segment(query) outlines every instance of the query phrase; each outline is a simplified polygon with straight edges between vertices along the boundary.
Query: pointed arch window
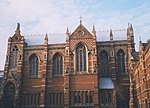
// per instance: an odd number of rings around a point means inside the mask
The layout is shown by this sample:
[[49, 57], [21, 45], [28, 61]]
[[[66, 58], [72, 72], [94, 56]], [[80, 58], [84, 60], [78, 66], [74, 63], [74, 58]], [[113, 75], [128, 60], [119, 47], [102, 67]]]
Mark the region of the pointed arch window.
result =
[[38, 76], [38, 66], [39, 68], [38, 58], [34, 53], [32, 56], [31, 54], [29, 61], [30, 67], [29, 71], [30, 69], [29, 74], [31, 76]]
[[124, 74], [125, 72], [125, 56], [124, 51], [120, 49], [117, 53], [118, 63], [118, 70], [119, 74]]
[[11, 53], [11, 64], [10, 62], [11, 67], [16, 67], [17, 65], [17, 61], [18, 57], [17, 59], [18, 55], [18, 51], [19, 51], [17, 46], [14, 46]]
[[53, 75], [62, 75], [63, 69], [63, 63], [62, 56], [58, 53], [56, 53], [53, 58]]
[[86, 71], [86, 50], [84, 45], [80, 44], [79, 44], [76, 49], [76, 70], [77, 72], [81, 72]]
[[109, 66], [108, 57], [108, 53], [107, 52], [103, 50], [100, 55], [101, 61], [101, 74], [99, 75], [104, 76], [108, 75], [109, 71]]

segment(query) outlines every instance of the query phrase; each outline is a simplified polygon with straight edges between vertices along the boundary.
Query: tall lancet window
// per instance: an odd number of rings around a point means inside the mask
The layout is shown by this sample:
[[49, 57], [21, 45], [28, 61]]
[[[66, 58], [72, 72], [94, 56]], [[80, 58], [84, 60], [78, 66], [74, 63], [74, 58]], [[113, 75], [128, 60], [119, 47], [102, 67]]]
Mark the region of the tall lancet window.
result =
[[86, 71], [86, 50], [84, 45], [83, 44], [79, 44], [76, 49], [76, 70], [77, 72], [81, 72]]
[[38, 66], [39, 68], [38, 64], [39, 65], [38, 61], [38, 57], [34, 54], [32, 56], [31, 54], [29, 61], [30, 67], [29, 71], [30, 69], [29, 74], [31, 76], [38, 76]]
[[118, 70], [119, 74], [124, 74], [125, 72], [125, 56], [124, 51], [120, 49], [117, 53], [118, 63]]
[[10, 65], [12, 68], [17, 66], [18, 55], [18, 51], [19, 51], [17, 46], [14, 46], [11, 52], [11, 61]]
[[109, 72], [109, 66], [108, 57], [108, 53], [107, 52], [103, 50], [100, 55], [101, 67], [101, 71], [100, 75], [103, 76], [107, 76]]
[[58, 53], [56, 53], [53, 58], [53, 75], [62, 75], [63, 71], [63, 63], [62, 56]]

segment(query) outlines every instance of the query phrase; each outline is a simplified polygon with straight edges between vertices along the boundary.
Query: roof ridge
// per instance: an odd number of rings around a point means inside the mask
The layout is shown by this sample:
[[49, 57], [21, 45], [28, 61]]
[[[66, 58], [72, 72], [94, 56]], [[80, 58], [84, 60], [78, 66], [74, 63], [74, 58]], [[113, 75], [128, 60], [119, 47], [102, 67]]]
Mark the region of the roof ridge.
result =
[[[45, 36], [45, 34], [31, 34], [29, 35], [25, 34], [27, 35], [22, 35], [26, 37], [31, 36]], [[65, 33], [47, 33], [48, 36], [55, 35], [65, 35]]]

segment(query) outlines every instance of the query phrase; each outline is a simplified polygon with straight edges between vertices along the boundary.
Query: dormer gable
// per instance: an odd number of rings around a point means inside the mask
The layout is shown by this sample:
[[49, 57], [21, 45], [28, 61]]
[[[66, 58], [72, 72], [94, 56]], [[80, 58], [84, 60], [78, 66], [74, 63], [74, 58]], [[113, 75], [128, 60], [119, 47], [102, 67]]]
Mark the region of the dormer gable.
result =
[[70, 38], [73, 39], [86, 39], [84, 38], [88, 39], [86, 38], [92, 38], [93, 36], [81, 23], [71, 35]]

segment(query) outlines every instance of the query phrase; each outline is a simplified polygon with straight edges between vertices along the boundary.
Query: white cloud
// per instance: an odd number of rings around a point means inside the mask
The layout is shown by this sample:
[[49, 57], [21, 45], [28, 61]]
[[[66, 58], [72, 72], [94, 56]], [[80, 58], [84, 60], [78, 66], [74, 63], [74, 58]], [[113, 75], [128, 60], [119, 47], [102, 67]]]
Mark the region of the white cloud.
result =
[[[121, 10], [112, 11], [107, 6], [111, 6], [110, 2], [106, 5], [106, 1], [101, 0], [103, 1], [94, 0], [90, 1], [88, 0], [84, 1], [80, 0], [63, 0], [59, 1], [53, 0], [43, 0], [39, 1], [35, 0], [1, 0], [0, 3], [0, 11], [1, 15], [0, 20], [0, 54], [0, 62], [1, 64], [0, 69], [3, 69], [4, 64], [5, 60], [7, 41], [8, 37], [13, 35], [14, 32], [16, 27], [16, 23], [20, 22], [21, 24], [21, 33], [26, 35], [35, 34], [41, 34], [57, 32], [65, 32], [65, 31], [68, 26], [72, 33], [73, 31], [79, 24], [79, 18], [78, 18], [81, 14], [83, 17], [83, 23], [87, 29], [91, 30], [93, 23], [96, 27], [97, 32], [98, 31], [102, 30], [117, 29], [122, 29], [127, 28], [127, 23], [130, 22], [135, 26], [136, 44], [138, 39], [137, 39], [139, 34], [145, 37], [144, 39], [150, 38], [147, 35], [150, 29], [150, 25], [149, 20], [150, 16], [149, 11], [150, 11], [149, 7], [150, 3], [148, 2], [138, 2], [142, 4], [140, 4], [133, 8], [121, 11]], [[116, 2], [116, 5], [114, 2], [114, 8], [121, 2]]]

